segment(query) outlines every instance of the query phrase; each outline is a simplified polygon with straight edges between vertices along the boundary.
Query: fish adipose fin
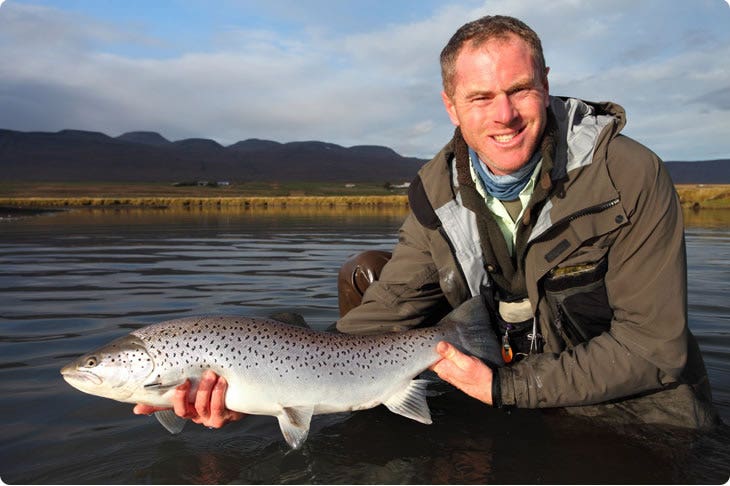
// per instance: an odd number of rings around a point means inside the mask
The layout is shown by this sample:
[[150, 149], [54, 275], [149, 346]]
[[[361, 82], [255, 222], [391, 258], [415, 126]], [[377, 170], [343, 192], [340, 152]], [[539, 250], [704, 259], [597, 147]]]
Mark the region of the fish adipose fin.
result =
[[289, 407], [283, 408], [282, 413], [277, 416], [282, 433], [287, 443], [294, 449], [299, 449], [306, 439], [309, 431], [311, 419], [313, 412], [313, 406], [303, 406], [299, 407]]
[[179, 434], [183, 429], [187, 421], [187, 420], [180, 417], [175, 414], [173, 410], [163, 410], [156, 412], [154, 414], [157, 419], [161, 424], [166, 429], [172, 434]]
[[426, 399], [429, 394], [427, 387], [430, 382], [429, 380], [416, 379], [409, 382], [408, 386], [404, 389], [396, 393], [383, 403], [390, 411], [425, 424], [431, 424], [432, 422], [429, 408]]

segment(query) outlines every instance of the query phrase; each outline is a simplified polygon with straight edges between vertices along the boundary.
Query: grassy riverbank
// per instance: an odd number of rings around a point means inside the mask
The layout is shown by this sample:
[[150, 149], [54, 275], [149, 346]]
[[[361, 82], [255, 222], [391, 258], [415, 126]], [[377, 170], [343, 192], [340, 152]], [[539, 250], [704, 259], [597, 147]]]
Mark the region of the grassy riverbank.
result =
[[[32, 208], [109, 207], [195, 207], [202, 208], [231, 207], [319, 207], [408, 206], [404, 189], [388, 189], [384, 185], [370, 184], [358, 184], [347, 186], [341, 183], [248, 183], [219, 187], [176, 187], [170, 184], [156, 183], [14, 183], [2, 182], [0, 186], [0, 206]], [[678, 185], [676, 188], [683, 206], [689, 208], [730, 209], [730, 185]]]
[[197, 186], [176, 186], [160, 183], [5, 183], [0, 183], [0, 206], [46, 208], [99, 207], [117, 207], [126, 206], [159, 208], [164, 207], [299, 207], [303, 206], [324, 207], [397, 206], [407, 206], [407, 201], [404, 189], [387, 189], [384, 185], [370, 184], [356, 184], [347, 186], [342, 183], [246, 183], [219, 187]]
[[682, 184], [676, 186], [682, 206], [695, 209], [699, 209], [703, 208], [710, 209], [730, 209], [730, 185], [726, 184]]

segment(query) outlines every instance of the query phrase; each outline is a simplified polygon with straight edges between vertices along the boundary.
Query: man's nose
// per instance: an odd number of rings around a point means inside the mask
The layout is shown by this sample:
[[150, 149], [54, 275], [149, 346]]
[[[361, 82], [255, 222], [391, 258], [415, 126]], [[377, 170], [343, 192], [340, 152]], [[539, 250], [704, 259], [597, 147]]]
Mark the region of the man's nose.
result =
[[493, 114], [495, 121], [504, 124], [508, 124], [519, 115], [514, 104], [510, 97], [507, 93], [500, 93], [495, 97], [493, 102], [494, 112]]

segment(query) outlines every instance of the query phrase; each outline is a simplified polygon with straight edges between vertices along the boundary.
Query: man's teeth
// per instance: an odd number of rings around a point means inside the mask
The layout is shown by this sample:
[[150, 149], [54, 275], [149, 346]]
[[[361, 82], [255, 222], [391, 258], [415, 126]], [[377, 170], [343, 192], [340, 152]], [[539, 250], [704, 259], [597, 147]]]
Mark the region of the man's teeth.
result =
[[513, 139], [516, 135], [516, 133], [511, 133], [513, 134], [497, 135], [493, 137], [496, 141], [501, 143], [508, 142]]

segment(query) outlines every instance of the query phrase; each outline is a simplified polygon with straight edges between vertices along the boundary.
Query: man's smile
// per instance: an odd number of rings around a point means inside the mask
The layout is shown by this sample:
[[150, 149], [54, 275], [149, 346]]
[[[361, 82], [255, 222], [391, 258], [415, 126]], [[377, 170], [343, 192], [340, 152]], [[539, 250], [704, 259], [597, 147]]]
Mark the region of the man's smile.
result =
[[499, 144], [508, 145], [525, 130], [523, 126], [522, 128], [505, 133], [490, 136], [492, 139]]

